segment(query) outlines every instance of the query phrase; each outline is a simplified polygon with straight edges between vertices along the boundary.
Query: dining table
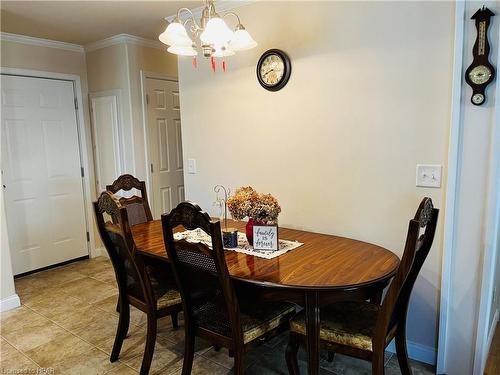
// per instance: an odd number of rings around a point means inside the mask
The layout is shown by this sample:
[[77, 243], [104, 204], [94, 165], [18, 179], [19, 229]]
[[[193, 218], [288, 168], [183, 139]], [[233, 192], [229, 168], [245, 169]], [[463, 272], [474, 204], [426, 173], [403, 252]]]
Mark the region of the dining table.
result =
[[[255, 292], [263, 300], [280, 300], [293, 302], [305, 307], [308, 362], [308, 374], [315, 375], [319, 373], [320, 359], [320, 329], [321, 307], [327, 304], [343, 301], [356, 301], [369, 299], [381, 292], [395, 274], [400, 261], [397, 255], [383, 247], [358, 240], [332, 235], [279, 227], [279, 238], [304, 243], [297, 248], [275, 258], [267, 259], [231, 250], [225, 250], [225, 258], [229, 273], [233, 282]], [[138, 254], [168, 262], [160, 220], [154, 220], [132, 226], [132, 234]], [[245, 233], [245, 222], [229, 220], [229, 226]], [[177, 232], [184, 228], [176, 228]]]

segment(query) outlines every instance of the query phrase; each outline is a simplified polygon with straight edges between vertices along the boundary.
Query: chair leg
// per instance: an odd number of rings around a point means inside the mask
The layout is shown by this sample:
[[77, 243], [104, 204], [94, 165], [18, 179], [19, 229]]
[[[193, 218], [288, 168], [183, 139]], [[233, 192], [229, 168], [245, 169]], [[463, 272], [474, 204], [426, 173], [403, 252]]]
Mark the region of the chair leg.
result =
[[186, 323], [185, 328], [185, 344], [184, 357], [183, 362], [182, 375], [190, 375], [191, 373], [194, 355], [194, 351], [195, 337], [191, 329], [190, 329]]
[[130, 306], [127, 301], [123, 303], [120, 303], [120, 311], [118, 325], [114, 343], [111, 354], [110, 359], [111, 362], [115, 362], [118, 358], [120, 353], [123, 342], [127, 335], [129, 327], [130, 319]]
[[334, 359], [335, 353], [330, 351], [328, 351], [328, 357], [327, 359], [329, 363], [330, 361], [330, 363], [334, 361]]
[[146, 342], [143, 359], [140, 371], [140, 375], [147, 375], [149, 372], [154, 352], [157, 334], [157, 317], [153, 314], [147, 314], [147, 333]]
[[290, 332], [289, 342], [286, 348], [285, 358], [287, 363], [288, 371], [290, 375], [299, 375], [300, 373], [298, 362], [298, 358], [297, 358], [299, 346], [299, 339], [297, 333]]
[[235, 375], [244, 375], [244, 350], [241, 348], [236, 348], [234, 358], [234, 367], [233, 371]]
[[405, 326], [399, 326], [396, 335], [396, 341], [395, 339], [397, 356], [401, 372], [404, 375], [412, 375], [411, 367], [409, 364], [407, 350], [405, 330]]
[[372, 367], [372, 374], [375, 375], [383, 375], [385, 374], [384, 363], [384, 348], [380, 349], [382, 350], [376, 350], [373, 352]]
[[171, 314], [171, 318], [172, 324], [173, 329], [177, 329], [179, 328], [178, 321], [178, 314], [179, 313], [175, 312]]

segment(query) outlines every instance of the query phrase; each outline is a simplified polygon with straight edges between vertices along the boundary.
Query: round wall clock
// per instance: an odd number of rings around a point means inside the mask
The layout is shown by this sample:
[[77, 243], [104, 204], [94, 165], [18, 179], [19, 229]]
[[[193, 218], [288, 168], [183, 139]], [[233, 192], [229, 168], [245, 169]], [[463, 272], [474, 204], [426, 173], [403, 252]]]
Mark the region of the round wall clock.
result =
[[256, 72], [259, 83], [266, 89], [270, 91], [278, 91], [286, 85], [291, 75], [291, 65], [290, 60], [286, 53], [278, 49], [271, 49], [263, 53], [258, 62]]
[[495, 74], [495, 70], [491, 63], [488, 61], [488, 57], [490, 48], [487, 36], [488, 29], [490, 22], [490, 18], [495, 15], [487, 8], [483, 6], [470, 18], [476, 21], [477, 35], [473, 50], [473, 61], [466, 71], [465, 76], [466, 82], [472, 87], [473, 91], [471, 102], [475, 105], [481, 105], [486, 101], [485, 93], [486, 86], [494, 80]]

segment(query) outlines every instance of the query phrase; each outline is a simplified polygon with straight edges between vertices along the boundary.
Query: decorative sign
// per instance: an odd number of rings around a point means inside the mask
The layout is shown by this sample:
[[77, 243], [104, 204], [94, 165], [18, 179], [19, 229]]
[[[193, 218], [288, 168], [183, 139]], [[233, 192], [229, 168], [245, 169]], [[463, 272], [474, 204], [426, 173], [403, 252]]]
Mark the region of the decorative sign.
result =
[[253, 245], [254, 249], [259, 250], [279, 250], [278, 231], [278, 225], [266, 225], [262, 226], [258, 225], [253, 225]]

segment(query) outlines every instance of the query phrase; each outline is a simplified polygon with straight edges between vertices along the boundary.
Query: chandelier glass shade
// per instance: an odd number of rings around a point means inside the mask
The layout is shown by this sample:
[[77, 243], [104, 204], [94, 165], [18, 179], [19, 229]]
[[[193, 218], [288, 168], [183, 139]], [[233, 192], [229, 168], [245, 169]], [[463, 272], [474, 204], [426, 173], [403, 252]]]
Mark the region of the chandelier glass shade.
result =
[[[212, 66], [214, 66], [213, 58], [223, 58], [229, 56], [234, 55], [236, 51], [243, 51], [256, 47], [257, 43], [241, 23], [238, 15], [232, 12], [226, 13], [222, 17], [216, 12], [215, 7], [214, 0], [205, 0], [205, 6], [202, 12], [201, 19], [197, 22], [192, 12], [186, 8], [179, 9], [174, 20], [170, 22], [164, 32], [159, 35], [159, 40], [163, 43], [169, 46], [167, 51], [174, 54], [182, 56], [190, 56], [194, 57], [198, 55], [198, 48], [201, 48], [204, 57], [212, 58]], [[237, 24], [235, 28], [231, 29], [223, 19], [228, 16], [232, 16], [236, 18]], [[190, 16], [183, 21], [181, 18], [181, 13], [186, 13]]]

